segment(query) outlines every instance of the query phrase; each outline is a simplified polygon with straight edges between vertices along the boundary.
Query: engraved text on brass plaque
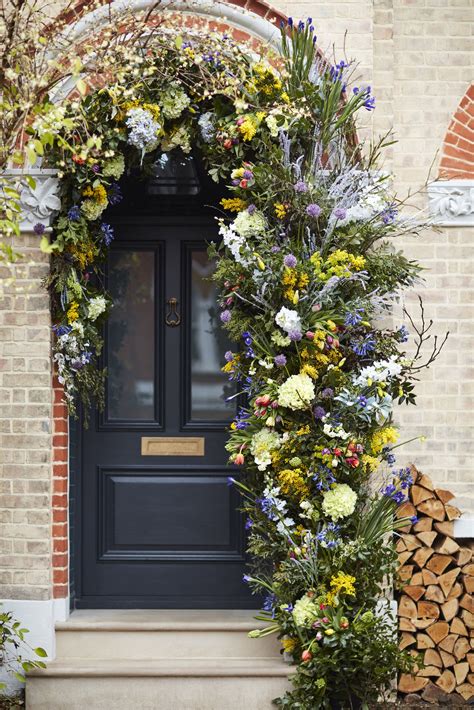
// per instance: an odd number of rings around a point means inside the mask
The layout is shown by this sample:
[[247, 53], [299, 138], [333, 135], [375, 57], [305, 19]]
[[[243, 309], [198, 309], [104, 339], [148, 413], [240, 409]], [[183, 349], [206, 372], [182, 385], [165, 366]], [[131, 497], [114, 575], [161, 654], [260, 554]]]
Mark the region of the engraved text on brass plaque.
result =
[[141, 437], [141, 455], [146, 456], [204, 456], [205, 446], [205, 441], [204, 437]]

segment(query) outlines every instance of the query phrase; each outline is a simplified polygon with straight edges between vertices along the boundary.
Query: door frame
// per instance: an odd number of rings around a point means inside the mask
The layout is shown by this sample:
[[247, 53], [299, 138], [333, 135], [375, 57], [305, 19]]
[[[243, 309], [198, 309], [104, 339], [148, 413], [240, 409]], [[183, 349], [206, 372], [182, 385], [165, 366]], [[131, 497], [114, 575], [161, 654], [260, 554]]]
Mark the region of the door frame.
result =
[[[69, 418], [69, 511], [68, 522], [70, 555], [69, 566], [70, 608], [114, 608], [113, 604], [87, 603], [82, 596], [82, 530], [84, 505], [82, 481], [83, 413], [83, 406], [78, 405], [78, 419]], [[135, 224], [139, 221], [142, 226], [185, 226], [189, 224], [189, 220], [193, 219], [193, 224], [205, 226], [211, 224], [212, 216], [209, 214], [205, 215], [192, 209], [182, 216], [170, 215], [141, 215], [137, 217], [131, 214], [114, 217], [115, 224], [125, 226]], [[201, 430], [212, 431], [221, 427], [219, 423], [208, 422], [204, 425], [196, 424]], [[182, 297], [188, 298], [190, 285], [186, 277], [183, 281]], [[193, 423], [188, 423], [185, 427], [182, 419], [181, 424], [182, 432], [194, 430]], [[182, 416], [184, 415], [183, 406], [186, 388], [182, 388], [180, 400]], [[182, 240], [186, 248], [196, 240]], [[183, 354], [188, 362], [189, 353], [183, 350]], [[185, 344], [183, 339], [180, 347], [185, 349]], [[126, 599], [121, 608], [126, 608]], [[150, 604], [147, 608], [158, 608]], [[127, 608], [136, 608], [135, 604]], [[157, 427], [150, 429], [155, 431]]]

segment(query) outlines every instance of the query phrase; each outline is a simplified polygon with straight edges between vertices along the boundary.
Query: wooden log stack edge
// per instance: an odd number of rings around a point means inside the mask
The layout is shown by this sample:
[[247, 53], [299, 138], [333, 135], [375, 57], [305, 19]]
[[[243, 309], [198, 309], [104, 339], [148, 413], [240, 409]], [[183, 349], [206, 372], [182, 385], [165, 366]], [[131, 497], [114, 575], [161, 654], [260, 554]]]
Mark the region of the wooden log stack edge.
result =
[[430, 477], [412, 467], [413, 481], [408, 501], [399, 505], [397, 517], [416, 516], [418, 521], [402, 529], [397, 544], [399, 563], [399, 576], [402, 586], [398, 599], [398, 610], [400, 647], [424, 661], [414, 668], [414, 675], [401, 674], [398, 684], [398, 691], [406, 703], [427, 702], [433, 704], [472, 704], [474, 700], [474, 550], [458, 544], [454, 537], [454, 520], [462, 514], [451, 502], [455, 495], [446, 490], [436, 488]]

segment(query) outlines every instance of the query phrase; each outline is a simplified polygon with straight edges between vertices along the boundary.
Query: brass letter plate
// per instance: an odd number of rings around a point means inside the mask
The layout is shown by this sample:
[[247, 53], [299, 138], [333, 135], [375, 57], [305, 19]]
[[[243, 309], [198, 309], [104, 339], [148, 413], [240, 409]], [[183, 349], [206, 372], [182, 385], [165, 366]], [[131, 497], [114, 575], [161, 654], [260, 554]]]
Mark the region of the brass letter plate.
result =
[[205, 450], [205, 437], [141, 437], [141, 456], [204, 456]]

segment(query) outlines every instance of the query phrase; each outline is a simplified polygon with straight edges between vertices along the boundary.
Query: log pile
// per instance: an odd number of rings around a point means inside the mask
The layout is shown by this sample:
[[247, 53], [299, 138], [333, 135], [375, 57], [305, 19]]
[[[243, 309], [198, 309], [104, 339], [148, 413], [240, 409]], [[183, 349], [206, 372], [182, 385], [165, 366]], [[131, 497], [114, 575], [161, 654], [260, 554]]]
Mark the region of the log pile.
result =
[[423, 659], [423, 664], [416, 666], [414, 675], [401, 674], [398, 687], [407, 702], [425, 701], [435, 704], [468, 702], [474, 699], [474, 551], [469, 547], [460, 546], [454, 538], [454, 520], [460, 516], [460, 511], [450, 503], [454, 496], [448, 491], [436, 488], [431, 479], [412, 467], [414, 482], [411, 488], [409, 500], [400, 506], [397, 513], [398, 517], [417, 516], [418, 522], [403, 529], [397, 545], [399, 560], [399, 575], [403, 585], [398, 601], [400, 647]]

